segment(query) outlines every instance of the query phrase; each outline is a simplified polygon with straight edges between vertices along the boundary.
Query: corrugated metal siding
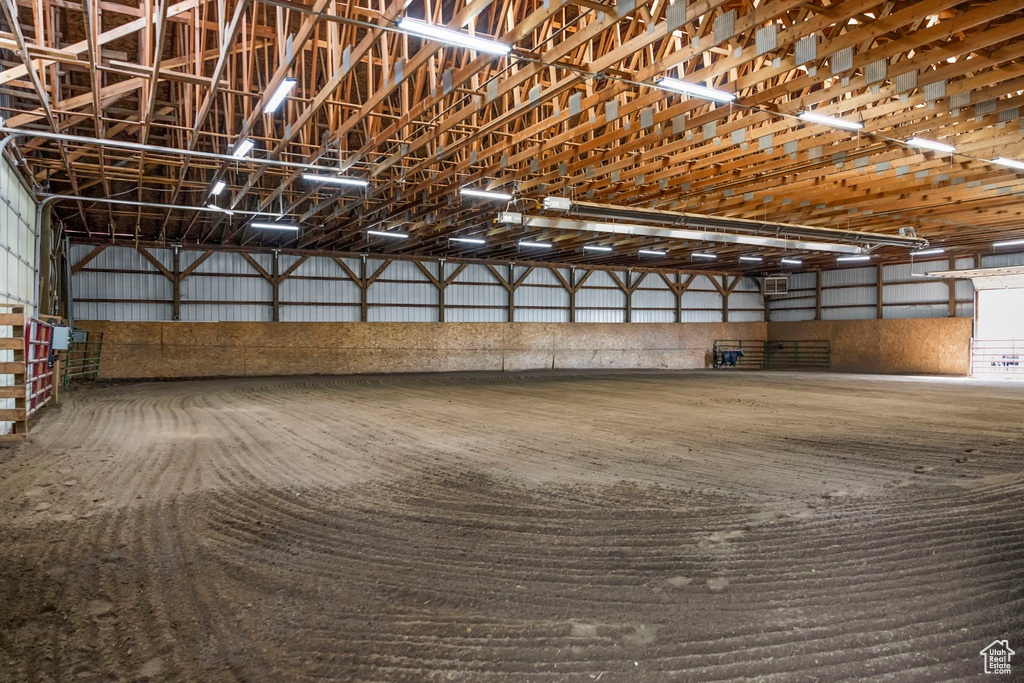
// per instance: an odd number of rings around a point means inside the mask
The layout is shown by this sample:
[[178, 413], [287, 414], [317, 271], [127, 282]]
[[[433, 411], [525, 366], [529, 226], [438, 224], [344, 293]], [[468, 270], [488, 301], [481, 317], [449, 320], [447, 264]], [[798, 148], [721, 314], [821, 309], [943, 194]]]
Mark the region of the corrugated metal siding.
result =
[[[876, 292], [873, 286], [870, 288], [860, 288], [826, 289], [822, 291], [822, 306], [825, 307], [858, 305], [870, 306], [874, 306], [876, 301]], [[814, 305], [813, 299], [803, 299], [803, 305]]]
[[[4, 158], [0, 162], [0, 302], [25, 305], [27, 313], [35, 314], [36, 248], [36, 205], [33, 197], [20, 181], [15, 171]], [[0, 409], [15, 409], [15, 399], [0, 399]], [[0, 361], [8, 362], [13, 361], [13, 351], [0, 349]], [[0, 434], [7, 434], [13, 427], [13, 423], [0, 420]], [[9, 386], [13, 384], [13, 376], [0, 374], [0, 385]], [[11, 335], [11, 326], [2, 326], [0, 332], [5, 336]]]
[[771, 320], [774, 322], [786, 322], [812, 320], [814, 317], [814, 311], [794, 310], [772, 309], [771, 314]]
[[948, 313], [948, 305], [944, 303], [933, 305], [921, 305], [911, 306], [903, 305], [883, 306], [883, 318], [926, 318], [947, 317]]
[[95, 302], [76, 302], [74, 308], [76, 320], [142, 321], [146, 322], [165, 321], [171, 320], [173, 311], [172, 304], [105, 303]]
[[280, 312], [280, 321], [285, 322], [358, 322], [360, 318], [360, 308], [356, 306], [307, 306], [281, 305]]
[[[948, 299], [948, 287], [945, 281], [931, 281], [925, 280], [919, 283], [885, 286], [883, 290], [883, 304], [908, 304], [928, 302], [939, 302]], [[907, 316], [911, 317], [923, 317], [921, 316]]]
[[[625, 294], [607, 271], [595, 271], [578, 292], [576, 298], [577, 311], [575, 319], [579, 322], [625, 322]], [[626, 272], [616, 272], [619, 279], [624, 282], [627, 276]]]
[[[874, 306], [871, 307], [844, 308], [822, 309], [822, 319], [827, 320], [843, 320], [866, 319], [871, 319], [876, 317], [876, 310]], [[814, 315], [814, 311], [806, 311], [808, 317], [802, 319], [813, 319]], [[776, 320], [774, 313], [772, 318]]]
[[1020, 265], [1024, 265], [1024, 252], [1019, 253], [987, 255], [982, 257], [982, 267], [1000, 267]]
[[876, 282], [877, 275], [874, 267], [866, 268], [855, 268], [831, 270], [822, 271], [822, 286], [831, 286], [857, 284], [870, 284]]
[[228, 305], [214, 304], [193, 304], [181, 306], [181, 320], [193, 322], [251, 321], [262, 322], [270, 322], [273, 318], [272, 305], [238, 305], [232, 304]]

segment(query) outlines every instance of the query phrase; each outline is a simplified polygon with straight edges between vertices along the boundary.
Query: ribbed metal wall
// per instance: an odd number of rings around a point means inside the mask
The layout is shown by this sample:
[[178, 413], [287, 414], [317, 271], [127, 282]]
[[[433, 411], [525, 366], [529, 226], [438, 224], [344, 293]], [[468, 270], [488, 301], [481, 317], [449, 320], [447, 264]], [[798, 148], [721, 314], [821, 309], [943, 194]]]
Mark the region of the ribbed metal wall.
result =
[[[920, 277], [926, 273], [951, 269], [958, 270], [973, 269], [976, 263], [972, 257], [961, 257], [953, 259], [938, 259], [899, 264], [887, 264], [882, 267], [882, 318], [910, 318], [947, 317], [949, 313], [949, 289], [946, 281]], [[873, 319], [877, 317], [877, 266], [837, 269], [822, 271], [822, 318], [826, 320]], [[783, 297], [769, 297], [769, 308], [772, 322], [809, 320], [814, 318], [816, 275], [811, 272], [791, 275], [789, 279], [789, 294]], [[964, 279], [954, 282], [954, 308], [956, 317], [973, 317], [973, 291], [972, 281]], [[981, 259], [982, 267], [1024, 265], [1024, 252], [985, 255]]]
[[[4, 157], [0, 162], [0, 303], [24, 304], [28, 313], [34, 313], [36, 269], [36, 205], [32, 196], [20, 181], [14, 170]], [[0, 399], [0, 409], [15, 409], [15, 399]], [[13, 351], [0, 349], [0, 361], [9, 362], [13, 360]], [[0, 434], [5, 434], [12, 430], [13, 423], [0, 420]], [[0, 374], [0, 385], [9, 386], [13, 383], [13, 376]], [[4, 325], [0, 330], [2, 336], [11, 336], [12, 328]]]
[[[378, 275], [366, 294], [368, 321], [410, 322], [437, 322], [439, 293], [431, 279], [413, 262], [395, 260], [377, 274], [384, 261], [373, 259], [341, 259], [348, 272], [332, 257], [307, 257], [279, 284], [279, 313], [281, 321], [359, 321], [362, 292], [348, 271], [358, 277]], [[171, 281], [137, 250], [127, 247], [108, 247], [72, 277], [75, 316], [80, 319], [159, 321], [173, 318], [173, 287]], [[215, 252], [204, 258], [181, 283], [180, 319], [190, 321], [268, 321], [273, 319], [273, 287], [260, 271], [239, 252]], [[444, 263], [446, 322], [507, 322], [509, 291], [486, 266], [471, 263], [459, 271], [460, 264]], [[561, 282], [579, 282], [584, 272], [563, 268], [556, 271], [540, 267], [532, 269], [516, 265], [512, 274], [514, 281], [524, 278], [515, 292], [515, 322], [569, 322], [571, 297]], [[625, 322], [626, 294], [609, 271], [594, 271], [576, 294], [576, 321], [581, 322]], [[675, 322], [675, 294], [657, 273], [643, 274], [624, 270], [614, 273], [625, 286], [638, 286], [632, 296], [632, 322]], [[696, 276], [681, 299], [681, 322], [720, 322], [722, 318], [722, 295], [707, 276]], [[763, 302], [758, 281], [746, 277], [736, 284], [729, 301], [729, 321], [762, 321]], [[174, 250], [150, 248], [149, 252], [167, 271], [174, 271]], [[180, 270], [188, 270], [204, 255], [200, 250], [181, 250], [178, 257]], [[266, 273], [274, 274], [274, 257], [270, 254], [250, 255]], [[275, 272], [287, 273], [301, 257], [280, 254]], [[72, 245], [72, 261], [78, 262], [93, 250], [89, 245]], [[440, 263], [423, 263], [433, 278], [441, 279]], [[508, 265], [495, 268], [504, 280], [509, 277]]]

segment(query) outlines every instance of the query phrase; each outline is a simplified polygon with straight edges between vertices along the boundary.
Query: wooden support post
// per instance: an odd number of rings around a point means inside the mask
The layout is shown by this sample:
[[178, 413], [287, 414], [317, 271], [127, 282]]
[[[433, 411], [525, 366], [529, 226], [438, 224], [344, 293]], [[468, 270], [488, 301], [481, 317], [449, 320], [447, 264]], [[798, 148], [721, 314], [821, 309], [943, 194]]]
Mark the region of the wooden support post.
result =
[[272, 318], [273, 322], [280, 322], [280, 300], [279, 289], [280, 283], [279, 258], [279, 253], [275, 250], [272, 255], [272, 277], [271, 281], [272, 287]]
[[645, 279], [648, 274], [647, 272], [642, 273], [636, 281], [632, 281], [632, 270], [627, 270], [625, 276], [625, 282], [618, 277], [614, 271], [608, 271], [609, 274], [623, 292], [625, 296], [624, 316], [627, 323], [632, 322], [632, 295], [639, 287]]
[[181, 280], [180, 255], [180, 250], [176, 248], [173, 251], [173, 277], [171, 278], [173, 294], [172, 313], [172, 320], [177, 321], [181, 321]]
[[950, 277], [946, 282], [948, 289], [948, 317], [952, 318], [956, 316], [956, 280]]
[[368, 309], [367, 292], [368, 286], [366, 282], [367, 277], [366, 258], [364, 255], [360, 261], [360, 275], [357, 281], [360, 287], [360, 322], [367, 322], [368, 318]]
[[883, 319], [884, 313], [884, 279], [883, 264], [878, 264], [876, 268], [876, 319]]
[[449, 276], [445, 277], [444, 273], [445, 265], [445, 259], [439, 259], [439, 274], [436, 278], [421, 262], [417, 261], [414, 263], [434, 285], [438, 292], [438, 322], [445, 322], [445, 292], [447, 288], [459, 275], [468, 266], [464, 262]]
[[508, 311], [507, 315], [509, 324], [510, 323], [514, 322], [514, 310], [515, 288], [516, 290], [515, 280], [514, 263], [509, 263], [509, 270], [508, 281], [510, 286], [508, 289]]
[[569, 285], [567, 288], [569, 299], [569, 322], [573, 323], [576, 322], [576, 295], [577, 291], [576, 284], [576, 267], [571, 265], [569, 276]]
[[816, 275], [815, 306], [815, 315], [814, 320], [822, 320], [822, 272], [820, 268], [815, 271]]

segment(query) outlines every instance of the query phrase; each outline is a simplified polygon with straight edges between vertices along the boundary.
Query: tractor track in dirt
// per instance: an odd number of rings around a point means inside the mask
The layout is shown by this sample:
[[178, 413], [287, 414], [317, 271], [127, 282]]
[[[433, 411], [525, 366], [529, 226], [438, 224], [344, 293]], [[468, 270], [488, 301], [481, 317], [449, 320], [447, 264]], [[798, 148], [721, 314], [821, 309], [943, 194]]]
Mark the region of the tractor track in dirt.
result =
[[81, 388], [43, 418], [29, 442], [0, 456], [0, 680], [204, 680], [583, 681], [686, 680], [959, 680], [981, 673], [980, 649], [998, 637], [1024, 647], [1024, 385], [927, 378], [892, 378], [801, 373], [597, 372], [236, 379], [124, 384]]

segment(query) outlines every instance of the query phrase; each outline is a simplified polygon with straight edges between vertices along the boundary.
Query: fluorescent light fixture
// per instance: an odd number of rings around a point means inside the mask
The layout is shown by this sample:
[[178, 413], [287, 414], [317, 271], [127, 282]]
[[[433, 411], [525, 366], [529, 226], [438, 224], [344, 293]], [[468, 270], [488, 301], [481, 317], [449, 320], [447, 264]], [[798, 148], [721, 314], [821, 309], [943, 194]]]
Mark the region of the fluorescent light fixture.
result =
[[247, 137], [240, 141], [231, 155], [236, 158], [242, 158], [248, 155], [252, 151], [255, 146], [255, 141]]
[[280, 223], [274, 223], [254, 222], [249, 224], [253, 228], [287, 230], [298, 230], [299, 226], [294, 224]]
[[803, 261], [799, 259], [785, 258], [780, 259], [780, 263], [788, 265], [802, 265]]
[[862, 255], [858, 256], [849, 256], [837, 257], [837, 262], [858, 262], [867, 261], [872, 258], [868, 255]]
[[367, 234], [376, 236], [400, 239], [406, 239], [410, 236], [405, 233], [395, 232], [389, 231], [367, 230]]
[[586, 251], [610, 252], [613, 250], [612, 247], [596, 245], [584, 245], [583, 250]]
[[691, 253], [691, 257], [709, 259], [718, 259], [717, 255], [697, 252]]
[[755, 256], [740, 256], [739, 259], [740, 261], [753, 262], [762, 262], [764, 258]]
[[1013, 246], [1024, 245], [1024, 239], [1018, 239], [1020, 240], [1015, 240], [999, 242], [993, 243], [992, 247], [1002, 247]]
[[525, 240], [520, 240], [518, 243], [519, 246], [524, 247], [547, 248], [551, 248], [552, 244], [548, 243], [531, 241]]
[[642, 255], [663, 256], [667, 254], [666, 251], [646, 249], [639, 249], [637, 254]]
[[364, 180], [338, 176], [322, 175], [307, 173], [302, 174], [303, 179], [308, 181], [342, 185], [347, 185], [363, 187], [367, 187], [369, 183]]
[[731, 93], [686, 82], [679, 79], [668, 77], [661, 77], [654, 81], [655, 85], [661, 88], [719, 102], [730, 102], [736, 99], [735, 95]]
[[283, 80], [267, 103], [264, 109], [264, 114], [273, 114], [285, 100], [286, 96], [290, 93], [297, 83], [297, 79], [290, 77]]
[[222, 208], [212, 203], [209, 203], [205, 206], [209, 209], [225, 213], [230, 216], [235, 215], [235, 212], [227, 209]]
[[954, 146], [917, 137], [914, 137], [907, 140], [906, 144], [912, 147], [946, 153], [953, 153], [956, 149]]
[[946, 251], [941, 248], [933, 248], [919, 251], [911, 252], [910, 256], [922, 256], [942, 254]]
[[458, 237], [454, 238], [449, 238], [449, 242], [455, 242], [471, 244], [482, 245], [486, 244], [486, 240], [477, 238], [467, 238], [463, 237], [461, 238]]
[[1024, 162], [1016, 160], [1003, 157], [999, 157], [992, 160], [992, 164], [993, 163], [1005, 166], [1012, 168], [1024, 170]]
[[461, 188], [459, 193], [465, 196], [499, 200], [512, 200], [512, 194], [496, 192], [470, 189], [466, 188]]
[[486, 39], [406, 17], [399, 20], [396, 25], [399, 30], [414, 34], [431, 40], [467, 48], [482, 52], [499, 55], [507, 55], [511, 50], [511, 46], [492, 40]]
[[226, 182], [222, 180], [218, 180], [213, 186], [211, 190], [211, 195], [219, 195], [226, 187]]
[[859, 130], [863, 128], [863, 124], [853, 121], [846, 120], [839, 118], [823, 115], [808, 111], [804, 111], [798, 116], [802, 120], [817, 123], [847, 130]]

